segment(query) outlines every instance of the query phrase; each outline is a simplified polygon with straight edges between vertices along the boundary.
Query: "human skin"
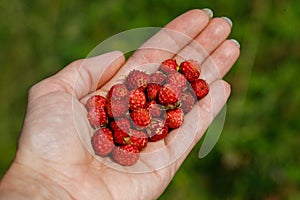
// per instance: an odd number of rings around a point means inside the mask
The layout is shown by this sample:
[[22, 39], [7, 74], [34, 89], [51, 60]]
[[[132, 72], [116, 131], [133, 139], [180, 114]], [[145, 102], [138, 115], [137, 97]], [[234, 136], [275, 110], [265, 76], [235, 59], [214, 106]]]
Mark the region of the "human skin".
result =
[[[142, 47], [158, 47], [149, 49], [140, 48], [126, 61], [124, 55], [118, 51], [109, 52], [95, 57], [75, 61], [54, 75], [34, 85], [30, 90], [28, 96], [28, 104], [23, 126], [18, 143], [18, 149], [14, 160], [9, 169], [1, 181], [0, 188], [0, 199], [155, 199], [159, 197], [168, 185], [183, 162], [193, 147], [200, 139], [214, 118], [224, 105], [230, 94], [230, 85], [222, 79], [239, 57], [239, 45], [233, 40], [228, 39], [231, 29], [231, 25], [225, 18], [210, 18], [205, 11], [196, 9], [187, 12], [176, 18], [165, 26], [166, 30], [172, 30], [187, 36], [189, 40], [172, 35], [169, 31], [160, 31], [146, 42]], [[205, 79], [210, 85], [210, 95], [197, 103], [197, 109], [199, 124], [194, 131], [191, 143], [179, 157], [172, 158], [179, 147], [172, 143], [178, 132], [172, 132], [162, 141], [156, 143], [150, 148], [167, 148], [167, 154], [161, 154], [160, 159], [173, 160], [169, 164], [158, 169], [151, 166], [151, 161], [143, 159], [139, 160], [153, 170], [142, 173], [134, 173], [123, 170], [118, 170], [108, 166], [96, 159], [82, 142], [82, 138], [90, 137], [89, 133], [78, 133], [78, 127], [88, 127], [88, 122], [84, 120], [78, 124], [74, 124], [74, 113], [80, 113], [79, 117], [85, 118], [84, 104], [91, 93], [97, 88], [102, 91], [107, 91], [109, 87], [136, 66], [148, 63], [158, 63], [170, 57], [176, 58], [180, 62], [185, 58], [196, 58], [202, 65], [201, 77]], [[192, 41], [196, 43], [201, 47], [201, 51], [193, 45]], [[171, 51], [159, 50], [161, 46]]]

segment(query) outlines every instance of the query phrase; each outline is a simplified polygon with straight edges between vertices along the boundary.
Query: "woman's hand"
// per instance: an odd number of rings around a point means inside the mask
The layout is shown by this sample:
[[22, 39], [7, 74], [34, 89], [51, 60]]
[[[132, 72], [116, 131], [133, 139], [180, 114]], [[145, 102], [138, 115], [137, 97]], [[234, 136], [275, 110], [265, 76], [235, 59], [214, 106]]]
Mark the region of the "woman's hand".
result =
[[[75, 61], [56, 74], [34, 85], [29, 92], [28, 106], [15, 160], [1, 182], [0, 189], [0, 199], [119, 199], [156, 199], [163, 192], [190, 151], [199, 140], [217, 114], [226, 102], [230, 93], [230, 85], [221, 79], [228, 72], [239, 56], [239, 45], [233, 40], [227, 40], [231, 30], [231, 25], [226, 18], [210, 18], [204, 10], [191, 10], [173, 20], [163, 29], [151, 38], [126, 61], [122, 53], [117, 51], [82, 60]], [[91, 135], [84, 105], [87, 98], [96, 88], [100, 88], [100, 92], [108, 90], [112, 84], [137, 66], [149, 63], [159, 63], [168, 58], [175, 58], [180, 62], [184, 59], [192, 58], [203, 64], [201, 75], [210, 85], [210, 92], [208, 96], [201, 100], [186, 118], [184, 125], [178, 130], [170, 133], [165, 140], [150, 145], [147, 151], [162, 149], [160, 154], [150, 157], [141, 157], [138, 167], [113, 167], [98, 160], [91, 152], [90, 139]], [[134, 173], [136, 169], [138, 173]]]

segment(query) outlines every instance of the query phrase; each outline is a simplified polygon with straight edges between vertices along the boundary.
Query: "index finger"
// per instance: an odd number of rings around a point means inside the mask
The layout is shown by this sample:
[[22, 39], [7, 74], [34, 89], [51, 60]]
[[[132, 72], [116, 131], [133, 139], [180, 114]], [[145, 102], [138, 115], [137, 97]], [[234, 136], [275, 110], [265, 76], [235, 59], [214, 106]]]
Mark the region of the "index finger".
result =
[[205, 11], [201, 10], [192, 10], [187, 12], [176, 18], [165, 26], [161, 31], [156, 34], [141, 46], [129, 59], [126, 65], [130, 65], [132, 63], [138, 63], [143, 64], [143, 62], [160, 62], [175, 55], [176, 53], [189, 43], [205, 28], [209, 21], [209, 18]]

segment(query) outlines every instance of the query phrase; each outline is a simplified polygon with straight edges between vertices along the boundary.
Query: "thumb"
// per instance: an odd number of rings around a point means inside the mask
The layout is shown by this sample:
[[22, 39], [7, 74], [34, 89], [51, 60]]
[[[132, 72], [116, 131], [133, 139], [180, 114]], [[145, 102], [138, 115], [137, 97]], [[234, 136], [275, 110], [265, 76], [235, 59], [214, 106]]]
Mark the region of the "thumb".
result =
[[125, 58], [121, 51], [113, 51], [95, 57], [77, 60], [67, 66], [56, 74], [40, 82], [32, 87], [30, 91], [29, 98], [34, 99], [38, 98], [41, 96], [60, 91], [68, 93], [75, 96], [78, 99], [80, 99], [99, 88], [115, 75], [115, 74], [123, 64], [125, 62]]
[[71, 89], [77, 98], [79, 99], [85, 96], [91, 92], [94, 91], [100, 87], [113, 77], [125, 61], [124, 55], [118, 51], [115, 51], [107, 53], [95, 57], [79, 60], [72, 63], [55, 75], [57, 79], [58, 78], [64, 81], [64, 84]]

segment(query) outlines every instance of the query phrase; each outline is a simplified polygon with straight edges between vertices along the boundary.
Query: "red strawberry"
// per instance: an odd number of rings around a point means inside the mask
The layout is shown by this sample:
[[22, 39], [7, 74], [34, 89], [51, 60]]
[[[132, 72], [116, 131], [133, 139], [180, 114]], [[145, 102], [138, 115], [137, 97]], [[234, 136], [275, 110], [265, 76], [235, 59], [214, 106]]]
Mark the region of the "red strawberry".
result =
[[141, 108], [139, 109], [133, 110], [131, 114], [130, 115], [132, 120], [135, 124], [135, 125], [144, 127], [148, 125], [151, 121], [151, 117], [149, 111], [147, 109]]
[[171, 85], [164, 85], [160, 90], [158, 94], [158, 99], [159, 103], [160, 103], [165, 106], [172, 106], [176, 105], [176, 104], [181, 97], [181, 91], [177, 88]]
[[113, 137], [111, 132], [110, 129], [106, 128], [101, 128], [97, 130], [92, 137], [92, 145], [96, 155], [105, 156], [106, 156], [111, 153], [114, 147]]
[[127, 145], [117, 146], [115, 147], [112, 152], [112, 156], [115, 161], [121, 165], [125, 166], [129, 166], [133, 165], [138, 161], [139, 157], [139, 152], [138, 147], [130, 144], [125, 144]]
[[129, 140], [129, 143], [133, 145], [137, 146], [140, 151], [144, 149], [147, 146], [148, 142], [148, 138], [145, 132], [132, 129], [131, 130], [131, 136]]
[[162, 85], [164, 82], [166, 78], [166, 75], [160, 71], [157, 71], [153, 73], [149, 76], [150, 80], [150, 83], [154, 83]]
[[129, 131], [127, 132], [120, 129], [115, 129], [117, 130], [113, 130], [113, 134], [114, 142], [118, 145], [122, 145], [127, 144], [130, 138]]
[[196, 61], [192, 60], [188, 60], [181, 63], [179, 67], [179, 72], [183, 74], [189, 82], [192, 82], [199, 78], [200, 74], [200, 66]]
[[163, 109], [161, 105], [156, 102], [155, 100], [150, 100], [152, 101], [147, 102], [145, 106], [145, 107], [149, 112], [152, 118], [153, 117], [159, 117], [162, 113], [162, 109]]
[[115, 143], [120, 145], [124, 144], [128, 141], [130, 136], [129, 137], [130, 129], [130, 123], [128, 119], [124, 118], [110, 122], [110, 127], [112, 130], [113, 134]]
[[125, 84], [117, 84], [115, 85], [114, 85], [110, 88], [109, 93], [109, 97], [110, 99], [119, 100], [123, 100], [127, 98], [128, 94], [129, 93], [127, 88]]
[[149, 83], [147, 86], [146, 91], [146, 95], [148, 99], [148, 100], [152, 100], [156, 99], [157, 95], [159, 91], [162, 86], [162, 85], [154, 83]]
[[175, 59], [168, 59], [164, 61], [163, 61], [160, 66], [159, 69], [161, 71], [165, 73], [165, 74], [169, 74], [177, 71], [178, 65]]
[[131, 91], [129, 98], [129, 109], [132, 110], [140, 108], [143, 108], [145, 106], [146, 102], [146, 98], [145, 94], [141, 88]]
[[171, 109], [167, 110], [166, 115], [166, 124], [169, 128], [174, 129], [179, 128], [182, 124], [184, 120], [184, 115], [183, 111], [179, 108], [174, 108], [176, 109]]
[[207, 82], [204, 80], [202, 79], [199, 79], [195, 80], [195, 81], [191, 83], [191, 85], [198, 100], [199, 100], [206, 96], [209, 92], [209, 86]]
[[141, 87], [141, 88], [145, 89], [147, 85], [148, 84], [150, 79], [149, 80], [149, 75], [142, 71], [136, 70], [132, 70], [128, 75], [126, 78], [126, 84], [128, 88], [128, 89], [133, 90]]
[[104, 97], [100, 95], [93, 95], [95, 96], [91, 96], [87, 101], [86, 105], [85, 105], [87, 110], [89, 110], [95, 107], [102, 107], [104, 108], [106, 104], [106, 100], [105, 97]]
[[153, 118], [151, 122], [147, 128], [147, 133], [149, 137], [149, 141], [154, 142], [155, 142], [164, 138], [168, 135], [168, 128], [165, 124], [165, 121], [159, 118]]
[[110, 124], [110, 128], [113, 130], [117, 130], [120, 129], [126, 132], [129, 132], [130, 126], [130, 121], [126, 118], [120, 118], [122, 119], [118, 119], [114, 121], [113, 120]]
[[196, 99], [192, 94], [191, 92], [187, 90], [182, 93], [181, 102], [181, 107], [184, 113], [187, 113], [191, 111], [196, 101]]
[[107, 124], [108, 120], [105, 110], [103, 107], [93, 107], [95, 108], [90, 108], [88, 111], [87, 117], [90, 123], [93, 128], [98, 128]]
[[124, 116], [125, 114], [128, 110], [128, 105], [127, 101], [122, 100], [124, 101], [118, 100], [108, 99], [108, 101], [106, 105], [106, 109], [107, 115], [111, 118], [116, 118]]
[[181, 74], [176, 72], [174, 73], [169, 74], [167, 78], [166, 83], [167, 84], [177, 87], [179, 90], [183, 90], [186, 86], [187, 82], [186, 78]]

